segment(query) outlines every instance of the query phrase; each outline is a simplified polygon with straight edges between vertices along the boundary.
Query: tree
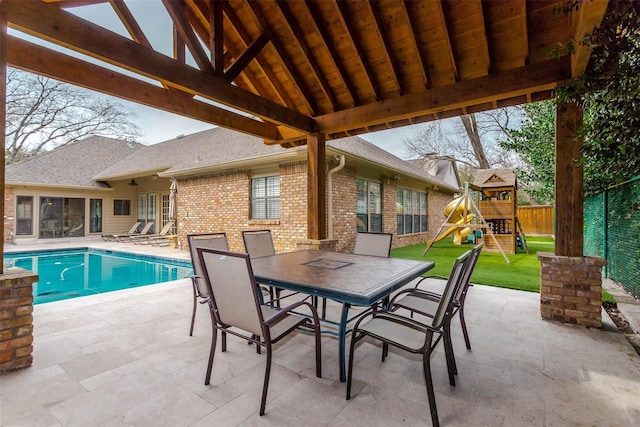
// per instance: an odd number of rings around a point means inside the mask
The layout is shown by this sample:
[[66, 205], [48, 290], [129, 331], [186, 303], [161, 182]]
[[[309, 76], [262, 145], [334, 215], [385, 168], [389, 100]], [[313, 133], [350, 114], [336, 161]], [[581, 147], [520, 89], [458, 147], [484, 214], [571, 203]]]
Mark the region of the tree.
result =
[[109, 99], [86, 90], [45, 77], [9, 68], [7, 74], [5, 149], [6, 161], [9, 164], [48, 149], [57, 147], [93, 135], [104, 135], [133, 141], [141, 133], [134, 121], [136, 115], [124, 106]]
[[[557, 97], [559, 101], [569, 101], [581, 104], [585, 112], [585, 122], [580, 132], [584, 140], [583, 150], [585, 170], [585, 189], [587, 194], [600, 191], [610, 186], [628, 179], [640, 173], [640, 80], [640, 1], [611, 0], [601, 25], [583, 39], [573, 43], [583, 43], [593, 48], [592, 56], [587, 70], [581, 77], [571, 80], [560, 88]], [[579, 8], [581, 2], [575, 2], [572, 7]], [[598, 173], [587, 173], [588, 168]], [[572, 50], [571, 42], [567, 49]]]
[[496, 110], [475, 114], [464, 115], [458, 118], [435, 121], [428, 124], [410, 138], [405, 138], [403, 143], [407, 151], [420, 157], [436, 156], [450, 156], [463, 165], [463, 169], [487, 169], [493, 167], [511, 167], [518, 161], [512, 154], [502, 149], [496, 142], [509, 126], [510, 120], [520, 115], [518, 108]]
[[536, 103], [525, 104], [522, 109], [524, 116], [517, 128], [507, 129], [504, 134], [506, 138], [497, 143], [504, 149], [517, 153], [522, 162], [517, 172], [519, 183], [523, 190], [539, 204], [553, 204], [555, 198], [554, 193], [555, 161], [555, 103], [551, 101], [544, 101]]

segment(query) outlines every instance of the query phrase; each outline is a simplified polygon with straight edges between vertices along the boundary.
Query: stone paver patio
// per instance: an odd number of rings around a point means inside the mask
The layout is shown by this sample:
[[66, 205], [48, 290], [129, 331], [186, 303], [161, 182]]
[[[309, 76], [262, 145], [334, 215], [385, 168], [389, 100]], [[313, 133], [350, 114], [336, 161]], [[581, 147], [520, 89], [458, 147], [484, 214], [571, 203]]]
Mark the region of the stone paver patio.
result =
[[[188, 279], [35, 306], [33, 367], [0, 376], [0, 426], [201, 426], [210, 425], [347, 426], [431, 425], [420, 358], [390, 348], [390, 358], [380, 363], [380, 348], [367, 341], [356, 353], [353, 398], [345, 401], [345, 384], [338, 381], [337, 341], [330, 337], [323, 338], [323, 379], [314, 377], [312, 336], [300, 332], [276, 346], [265, 417], [258, 416], [265, 358], [243, 342], [230, 336], [227, 353], [217, 352], [210, 387], [203, 384], [212, 327], [205, 306], [199, 307], [193, 338], [188, 336], [192, 297]], [[539, 314], [539, 295], [478, 285], [470, 289], [466, 310], [473, 350], [466, 351], [457, 318], [452, 328], [459, 373], [456, 387], [449, 386], [442, 349], [431, 358], [441, 425], [451, 426], [577, 426], [593, 425], [640, 426], [640, 357], [604, 313], [605, 328], [598, 330], [543, 321]], [[162, 248], [166, 252], [188, 258], [188, 252]], [[331, 307], [330, 315], [335, 315], [338, 307]], [[91, 246], [103, 246], [107, 243], [95, 242]], [[158, 250], [138, 247], [138, 251]]]

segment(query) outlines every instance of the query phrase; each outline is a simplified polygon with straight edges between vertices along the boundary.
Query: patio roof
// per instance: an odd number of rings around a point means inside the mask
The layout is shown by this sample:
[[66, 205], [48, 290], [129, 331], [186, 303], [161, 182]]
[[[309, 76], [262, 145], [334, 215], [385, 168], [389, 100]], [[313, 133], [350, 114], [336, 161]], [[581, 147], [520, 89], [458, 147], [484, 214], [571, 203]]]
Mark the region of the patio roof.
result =
[[260, 137], [268, 141], [304, 143], [306, 134], [318, 132], [331, 139], [549, 98], [555, 85], [583, 72], [590, 56], [589, 49], [578, 44], [576, 54], [556, 59], [548, 52], [573, 39], [579, 40], [602, 20], [607, 4], [606, 0], [585, 1], [569, 11], [565, 0], [507, 1], [316, 1], [163, 1], [175, 27], [163, 29], [174, 36], [173, 59], [153, 47], [143, 29], [144, 14], [136, 16], [122, 0], [109, 1], [128, 33], [123, 36], [66, 12], [77, 6], [105, 3], [105, 0], [66, 0], [26, 1], [6, 0], [1, 4], [9, 27], [91, 58], [93, 64], [11, 35], [8, 39], [7, 63], [12, 66]]

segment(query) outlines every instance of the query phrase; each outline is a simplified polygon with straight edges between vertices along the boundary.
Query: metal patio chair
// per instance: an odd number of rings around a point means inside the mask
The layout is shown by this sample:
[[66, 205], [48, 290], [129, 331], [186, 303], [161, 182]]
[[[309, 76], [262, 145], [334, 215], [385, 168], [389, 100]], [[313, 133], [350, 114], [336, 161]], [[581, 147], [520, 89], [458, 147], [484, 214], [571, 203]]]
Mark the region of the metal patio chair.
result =
[[354, 254], [376, 256], [385, 257], [389, 257], [391, 248], [392, 238], [392, 233], [368, 232], [358, 232], [356, 236], [355, 248], [354, 249]]
[[[270, 229], [263, 230], [248, 230], [242, 231], [242, 236], [245, 250], [251, 258], [257, 258], [275, 255], [275, 249]], [[272, 305], [279, 307], [280, 305], [280, 289], [269, 286], [264, 288], [268, 291]]]
[[[210, 296], [208, 302], [210, 309], [213, 329], [212, 340], [205, 381], [205, 385], [209, 385], [217, 340], [217, 330], [222, 331], [222, 352], [226, 351], [226, 332], [256, 344], [257, 348], [266, 347], [267, 356], [260, 411], [260, 416], [264, 415], [270, 374], [272, 355], [272, 345], [293, 331], [301, 327], [313, 330], [315, 339], [316, 376], [321, 378], [321, 339], [319, 317], [314, 306], [304, 301], [299, 301], [280, 310], [273, 307], [262, 304], [251, 266], [251, 262], [248, 254], [230, 252], [197, 247], [199, 259], [204, 271], [205, 281]], [[310, 311], [310, 316], [295, 314], [306, 307]]]
[[202, 304], [207, 303], [209, 297], [209, 293], [205, 282], [203, 270], [197, 252], [197, 248], [200, 247], [209, 249], [228, 250], [228, 243], [226, 233], [221, 232], [211, 233], [191, 234], [187, 236], [187, 240], [191, 257], [194, 274], [191, 278], [193, 287], [193, 307], [189, 335], [192, 336], [193, 332], [195, 318], [198, 301]]
[[[415, 289], [410, 289], [404, 290], [395, 295], [390, 304], [390, 310], [394, 311], [401, 308], [432, 318], [442, 297], [442, 290], [447, 281], [447, 277], [437, 276], [428, 276], [423, 278], [415, 285]], [[481, 243], [473, 248], [468, 262], [463, 273], [461, 286], [457, 290], [454, 296], [453, 305], [453, 311], [450, 320], [458, 313], [462, 329], [466, 347], [470, 351], [471, 346], [464, 315], [464, 305], [469, 287], [471, 286], [470, 280], [483, 247], [484, 243]]]
[[462, 273], [472, 251], [468, 251], [456, 259], [435, 314], [429, 323], [421, 323], [411, 318], [399, 315], [388, 311], [372, 309], [360, 318], [353, 329], [350, 348], [347, 384], [346, 399], [350, 401], [355, 348], [358, 342], [367, 337], [383, 342], [382, 355], [382, 362], [388, 355], [388, 346], [390, 345], [414, 354], [422, 354], [424, 375], [433, 426], [439, 426], [439, 421], [432, 379], [430, 361], [431, 356], [440, 341], [444, 342], [448, 372], [451, 385], [455, 385], [453, 377], [453, 363], [452, 359], [450, 337], [447, 332], [453, 299], [456, 289], [461, 283]]

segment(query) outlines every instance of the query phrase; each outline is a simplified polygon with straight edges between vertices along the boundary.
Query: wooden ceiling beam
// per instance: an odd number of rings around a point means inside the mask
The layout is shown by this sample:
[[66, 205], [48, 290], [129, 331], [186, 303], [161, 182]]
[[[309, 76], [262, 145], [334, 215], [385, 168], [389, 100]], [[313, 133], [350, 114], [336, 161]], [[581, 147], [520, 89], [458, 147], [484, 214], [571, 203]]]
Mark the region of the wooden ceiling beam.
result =
[[[282, 104], [283, 105], [289, 108], [294, 108], [295, 104], [289, 95], [275, 75], [267, 62], [259, 52], [256, 57], [256, 62], [261, 71], [264, 75], [268, 84], [272, 89]], [[244, 28], [242, 23], [234, 12], [227, 3], [224, 3], [224, 10], [226, 15], [234, 30], [238, 35], [246, 47], [250, 46], [253, 42], [251, 37]], [[247, 73], [247, 79], [251, 80], [252, 75]], [[252, 81], [254, 88], [258, 86]], [[267, 38], [269, 38], [268, 34], [264, 33]]]
[[315, 119], [319, 132], [328, 134], [363, 127], [456, 109], [461, 109], [471, 105], [489, 102], [495, 99], [513, 98], [534, 91], [542, 91], [554, 88], [557, 84], [571, 77], [570, 60], [566, 57], [559, 60], [551, 60], [503, 72], [430, 89], [423, 93], [408, 94], [399, 97], [317, 117]]
[[115, 12], [118, 16], [133, 40], [148, 48], [153, 48], [147, 38], [131, 12], [124, 2], [124, 0], [108, 0]]
[[284, 18], [283, 22], [293, 37], [303, 54], [303, 58], [311, 70], [314, 78], [318, 83], [322, 92], [331, 105], [331, 110], [336, 111], [338, 104], [322, 71], [319, 67], [308, 45], [304, 39], [304, 35], [295, 17], [290, 11], [286, 3], [280, 0], [276, 0], [276, 7]]
[[212, 55], [212, 62], [216, 74], [220, 75], [224, 74], [225, 69], [224, 58], [224, 26], [223, 9], [221, 3], [216, 1], [209, 2], [209, 19], [211, 30], [209, 44]]
[[319, 21], [319, 14], [315, 8], [315, 1], [304, 0], [303, 4], [307, 13], [311, 17], [314, 27], [313, 31], [319, 35], [323, 46], [328, 53], [331, 61], [338, 74], [338, 75], [350, 98], [352, 107], [359, 104], [358, 97], [354, 86], [350, 79], [336, 50], [333, 42], [329, 39], [324, 26]]
[[352, 24], [347, 20], [350, 15], [345, 2], [341, 1], [336, 1], [335, 3], [338, 9], [338, 17], [350, 38], [351, 43], [355, 50], [355, 56], [351, 58], [360, 64], [364, 71], [365, 76], [375, 100], [378, 101], [381, 99], [381, 94], [380, 89], [374, 78], [375, 75], [370, 65], [367, 61], [366, 57], [363, 53], [363, 49], [359, 40], [354, 33]]
[[182, 39], [191, 53], [200, 70], [213, 74], [216, 73], [213, 66], [202, 46], [199, 39], [194, 32], [184, 12], [183, 3], [170, 0], [162, 0], [163, 4], [170, 16]]
[[183, 90], [257, 116], [269, 121], [308, 133], [315, 132], [313, 120], [309, 117], [229, 84], [222, 78], [192, 68], [132, 41], [62, 10], [57, 6], [39, 2], [27, 2], [4, 0], [3, 5], [9, 26], [23, 32], [144, 76], [164, 83], [168, 83]]
[[314, 116], [317, 110], [312, 96], [301, 78], [296, 71], [296, 68], [289, 58], [284, 47], [276, 36], [271, 33], [268, 23], [257, 2], [249, 1], [247, 3], [255, 18], [264, 32], [268, 34], [272, 45], [285, 74], [294, 84], [305, 106], [308, 111], [309, 115]]
[[424, 83], [425, 88], [429, 88], [431, 84], [428, 73], [428, 65], [425, 56], [421, 50], [418, 41], [418, 36], [415, 30], [416, 26], [412, 18], [412, 14], [409, 9], [412, 1], [404, 0], [401, 5], [401, 10], [403, 15], [403, 19], [406, 21], [409, 28], [409, 33], [411, 37], [411, 44], [416, 53], [416, 56], [419, 60], [420, 70]]
[[179, 91], [165, 89], [61, 53], [39, 46], [11, 35], [8, 41], [7, 55], [9, 64], [17, 68], [120, 98], [231, 129], [238, 130], [265, 139], [281, 139], [276, 124], [258, 121], [201, 101], [195, 100], [189, 95]]
[[487, 32], [487, 25], [485, 13], [483, 7], [482, 0], [477, 0], [479, 12], [482, 17], [482, 37], [481, 41], [482, 45], [482, 53], [485, 60], [486, 66], [486, 72], [491, 73], [492, 68], [492, 64], [490, 54], [490, 50]]
[[381, 28], [383, 23], [377, 5], [373, 4], [377, 2], [364, 2], [365, 7], [373, 18], [375, 32], [378, 39], [379, 39], [386, 62], [391, 70], [396, 88], [397, 95], [403, 95], [403, 87], [402, 76], [399, 71], [397, 63], [391, 56], [391, 50], [384, 33]]
[[227, 69], [224, 74], [227, 81], [231, 82], [236, 79], [236, 78], [260, 52], [269, 42], [269, 39], [265, 33], [263, 33], [253, 42], [246, 49]]
[[575, 52], [572, 56], [572, 75], [575, 77], [584, 73], [587, 67], [592, 51], [591, 47], [580, 42], [587, 35], [592, 34], [594, 28], [600, 24], [605, 14], [608, 4], [608, 0], [596, 1], [582, 2], [579, 6], [579, 10], [571, 12], [571, 26], [572, 36], [575, 41]]

